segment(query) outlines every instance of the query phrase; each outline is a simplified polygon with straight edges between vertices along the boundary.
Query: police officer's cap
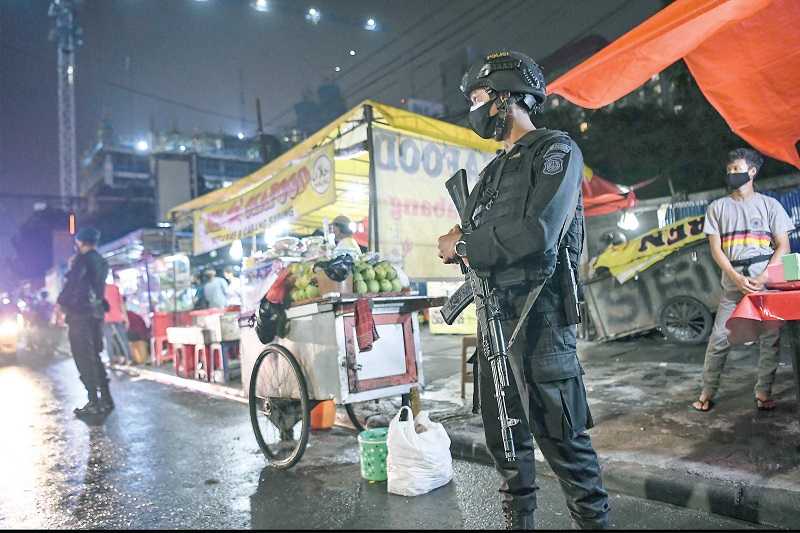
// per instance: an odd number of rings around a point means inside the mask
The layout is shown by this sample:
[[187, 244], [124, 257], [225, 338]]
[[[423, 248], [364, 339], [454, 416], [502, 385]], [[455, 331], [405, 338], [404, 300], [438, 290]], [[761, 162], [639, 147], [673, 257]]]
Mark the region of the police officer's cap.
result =
[[486, 57], [472, 65], [463, 76], [460, 89], [468, 100], [472, 91], [479, 88], [488, 89], [495, 93], [508, 91], [513, 94], [532, 95], [535, 99], [537, 106], [541, 106], [546, 99], [546, 89], [545, 80], [540, 66], [531, 58], [523, 53], [512, 51], [499, 51], [490, 53]]
[[76, 233], [75, 240], [81, 242], [88, 244], [95, 245], [99, 242], [100, 236], [101, 235], [100, 231], [95, 228], [91, 227], [84, 227]]

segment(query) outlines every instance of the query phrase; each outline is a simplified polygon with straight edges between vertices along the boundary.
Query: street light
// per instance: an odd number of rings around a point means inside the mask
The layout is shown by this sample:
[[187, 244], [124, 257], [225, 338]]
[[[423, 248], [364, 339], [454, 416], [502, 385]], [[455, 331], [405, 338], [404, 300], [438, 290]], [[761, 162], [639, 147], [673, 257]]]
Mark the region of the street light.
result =
[[349, 52], [350, 57], [351, 56], [355, 56], [356, 55], [356, 51], [351, 49]]
[[377, 29], [377, 24], [374, 18], [368, 18], [366, 22], [364, 28], [369, 31], [376, 31]]
[[334, 72], [340, 72], [342, 70], [340, 66], [336, 66], [334, 70], [336, 71]]
[[321, 18], [321, 14], [319, 10], [313, 7], [308, 9], [305, 19], [315, 25], [318, 24]]
[[267, 0], [255, 0], [251, 3], [251, 7], [255, 10], [261, 12], [267, 12], [269, 9], [269, 5]]

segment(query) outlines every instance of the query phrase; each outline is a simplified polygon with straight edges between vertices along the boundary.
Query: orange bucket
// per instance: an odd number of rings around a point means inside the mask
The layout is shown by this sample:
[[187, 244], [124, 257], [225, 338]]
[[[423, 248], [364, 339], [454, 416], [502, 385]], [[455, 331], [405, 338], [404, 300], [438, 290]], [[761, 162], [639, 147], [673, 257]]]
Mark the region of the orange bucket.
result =
[[311, 411], [311, 429], [315, 430], [322, 429], [330, 429], [334, 424], [336, 412], [335, 402], [332, 400], [325, 400], [319, 402]]

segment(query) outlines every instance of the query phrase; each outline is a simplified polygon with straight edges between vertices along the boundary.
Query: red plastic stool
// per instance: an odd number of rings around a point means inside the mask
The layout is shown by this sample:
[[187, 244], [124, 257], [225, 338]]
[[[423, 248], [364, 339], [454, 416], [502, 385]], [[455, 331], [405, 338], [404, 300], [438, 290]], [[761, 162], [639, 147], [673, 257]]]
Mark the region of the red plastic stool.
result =
[[172, 344], [168, 342], [167, 336], [156, 336], [151, 338], [151, 364], [158, 366], [162, 365], [166, 361], [174, 360], [174, 349]]
[[195, 376], [195, 363], [196, 359], [195, 354], [195, 346], [193, 345], [174, 344], [174, 356], [175, 374], [180, 377], [191, 378]]
[[194, 379], [205, 381], [210, 381], [213, 374], [213, 355], [208, 346], [203, 344], [193, 346], [194, 350]]

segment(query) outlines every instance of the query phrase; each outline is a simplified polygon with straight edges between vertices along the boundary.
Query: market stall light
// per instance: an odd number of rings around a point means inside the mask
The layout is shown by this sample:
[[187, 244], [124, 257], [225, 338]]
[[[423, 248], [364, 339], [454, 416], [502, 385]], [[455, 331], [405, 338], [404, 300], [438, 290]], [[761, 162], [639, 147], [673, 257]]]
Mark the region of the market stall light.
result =
[[171, 223], [170, 222], [162, 221], [157, 224], [157, 226], [160, 228], [169, 228], [171, 227]]
[[619, 221], [617, 225], [621, 229], [628, 231], [633, 231], [639, 228], [639, 223], [638, 218], [634, 212], [630, 211], [625, 211], [621, 216]]
[[251, 7], [255, 10], [261, 12], [265, 12], [269, 11], [269, 5], [267, 0], [256, 0], [251, 3]]
[[376, 31], [377, 29], [377, 23], [374, 18], [368, 18], [366, 22], [365, 23], [364, 28], [369, 31]]
[[186, 146], [184, 145], [180, 145], [179, 148], [180, 151], [182, 152], [186, 151]]
[[238, 132], [237, 135], [238, 139], [243, 140], [245, 138], [245, 134], [242, 132]]
[[351, 56], [355, 56], [357, 52], [355, 50], [351, 49], [350, 51], [349, 49], [349, 55]]
[[231, 245], [229, 251], [229, 255], [232, 260], [237, 261], [241, 260], [243, 256], [243, 246], [241, 240], [236, 239]]
[[149, 143], [145, 140], [140, 140], [136, 142], [135, 147], [137, 151], [144, 152], [148, 150], [149, 148]]
[[581, 133], [585, 133], [588, 129], [589, 127], [588, 123], [584, 121], [580, 123], [579, 128]]
[[342, 70], [340, 66], [337, 66], [334, 68], [335, 72], [340, 72]]
[[313, 24], [318, 24], [321, 18], [321, 14], [319, 10], [311, 6], [305, 16], [306, 20]]

